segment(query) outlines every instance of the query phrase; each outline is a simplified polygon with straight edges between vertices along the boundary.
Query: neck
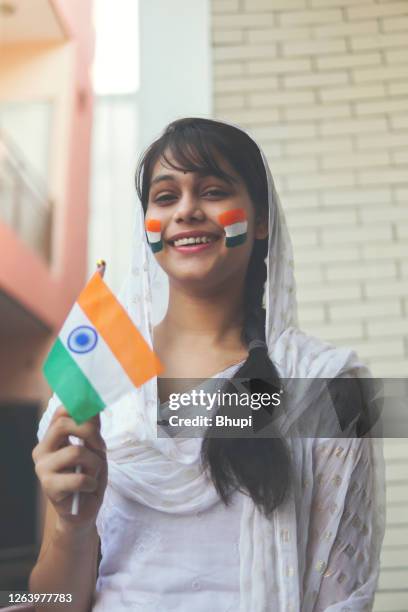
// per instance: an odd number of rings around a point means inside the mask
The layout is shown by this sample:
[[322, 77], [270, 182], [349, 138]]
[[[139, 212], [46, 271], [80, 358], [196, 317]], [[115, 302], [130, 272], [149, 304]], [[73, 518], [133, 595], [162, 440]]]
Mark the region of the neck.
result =
[[199, 292], [171, 283], [169, 289], [169, 304], [167, 312], [163, 320], [156, 328], [155, 335], [167, 344], [186, 345], [190, 347], [193, 341], [194, 346], [209, 347], [242, 347], [241, 334], [243, 319], [243, 284], [236, 283], [226, 291], [224, 286], [210, 293], [206, 292]]

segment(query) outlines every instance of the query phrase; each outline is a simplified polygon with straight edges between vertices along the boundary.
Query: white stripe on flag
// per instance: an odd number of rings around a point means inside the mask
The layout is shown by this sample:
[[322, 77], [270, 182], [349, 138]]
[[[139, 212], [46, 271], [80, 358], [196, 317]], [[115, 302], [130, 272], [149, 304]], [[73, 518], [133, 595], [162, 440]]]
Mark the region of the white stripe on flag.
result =
[[225, 227], [226, 236], [229, 237], [235, 237], [235, 236], [243, 234], [247, 232], [247, 221], [242, 221], [244, 222], [239, 222], [229, 225]]
[[75, 303], [64, 324], [59, 334], [59, 338], [71, 357], [77, 364], [83, 373], [88, 379], [106, 405], [110, 404], [117, 400], [120, 396], [129, 392], [135, 389], [135, 387], [105, 341], [98, 333], [97, 339], [97, 343], [94, 349], [84, 353], [78, 353], [71, 350], [68, 346], [68, 339], [71, 332], [76, 328], [82, 326], [88, 326], [95, 330], [95, 328], [77, 303]]

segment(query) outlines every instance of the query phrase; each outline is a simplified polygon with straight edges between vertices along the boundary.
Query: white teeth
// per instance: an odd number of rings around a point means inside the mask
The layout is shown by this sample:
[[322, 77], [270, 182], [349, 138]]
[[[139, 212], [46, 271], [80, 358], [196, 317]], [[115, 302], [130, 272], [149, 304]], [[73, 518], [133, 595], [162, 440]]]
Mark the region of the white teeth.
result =
[[193, 244], [208, 243], [213, 241], [213, 238], [207, 237], [208, 236], [204, 236], [200, 237], [187, 237], [179, 239], [175, 241], [174, 242], [174, 246], [183, 246], [191, 244]]

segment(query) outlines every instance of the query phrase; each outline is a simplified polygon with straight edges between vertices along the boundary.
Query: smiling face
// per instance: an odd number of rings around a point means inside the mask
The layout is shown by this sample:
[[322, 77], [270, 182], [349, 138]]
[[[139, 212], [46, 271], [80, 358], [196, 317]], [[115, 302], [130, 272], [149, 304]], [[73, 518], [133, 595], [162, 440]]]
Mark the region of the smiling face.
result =
[[[265, 238], [267, 234], [267, 223], [255, 218], [255, 210], [244, 182], [227, 161], [217, 155], [218, 166], [228, 175], [228, 179], [206, 173], [188, 172], [172, 168], [161, 158], [157, 161], [152, 170], [146, 218], [160, 221], [163, 247], [156, 255], [157, 261], [167, 274], [171, 283], [186, 284], [206, 292], [229, 286], [230, 282], [242, 282], [245, 275], [255, 238]], [[248, 222], [247, 237], [243, 243], [233, 248], [226, 247], [224, 227], [219, 220], [219, 215], [234, 209], [243, 209]], [[166, 156], [171, 164], [177, 165], [170, 152], [166, 150]]]

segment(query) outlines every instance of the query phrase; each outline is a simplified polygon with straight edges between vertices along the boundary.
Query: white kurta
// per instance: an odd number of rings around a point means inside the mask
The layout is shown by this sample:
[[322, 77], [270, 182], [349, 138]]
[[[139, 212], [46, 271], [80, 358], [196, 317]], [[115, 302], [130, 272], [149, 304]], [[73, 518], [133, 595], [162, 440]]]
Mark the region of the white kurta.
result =
[[198, 511], [190, 515], [169, 514], [149, 508], [135, 501], [127, 500], [109, 488], [97, 525], [102, 544], [102, 557], [96, 589], [96, 598], [92, 612], [104, 612], [128, 610], [139, 610], [145, 612], [183, 611], [206, 612], [235, 612], [239, 607], [239, 535], [243, 496], [239, 493], [234, 494], [232, 505], [227, 508], [220, 501], [203, 512]]
[[[296, 594], [300, 603], [297, 607], [281, 603], [278, 612], [306, 612], [371, 610], [379, 564], [375, 550], [383, 535], [381, 524], [375, 514], [378, 510], [372, 502], [375, 464], [370, 439], [336, 438], [295, 438], [292, 447], [295, 479], [294, 496], [280, 511], [284, 517], [274, 545], [281, 561], [276, 568], [271, 567], [264, 577], [272, 592], [278, 592], [283, 582], [287, 599]], [[163, 512], [124, 495], [115, 488], [113, 470], [97, 520], [97, 527], [101, 539], [102, 557], [95, 594], [94, 612], [137, 610], [145, 612], [183, 612], [187, 610], [225, 612], [240, 609], [240, 555], [247, 553], [241, 531], [245, 529], [243, 509], [246, 496], [236, 491], [228, 508], [215, 498], [207, 507], [189, 512]], [[54, 396], [41, 420], [38, 435], [41, 440], [59, 402]], [[237, 367], [233, 366], [216, 376], [231, 377]], [[265, 612], [278, 610], [275, 605], [265, 608]], [[169, 460], [167, 466], [170, 471], [175, 465]], [[360, 603], [359, 586], [364, 586]], [[101, 412], [106, 435], [106, 420]]]

